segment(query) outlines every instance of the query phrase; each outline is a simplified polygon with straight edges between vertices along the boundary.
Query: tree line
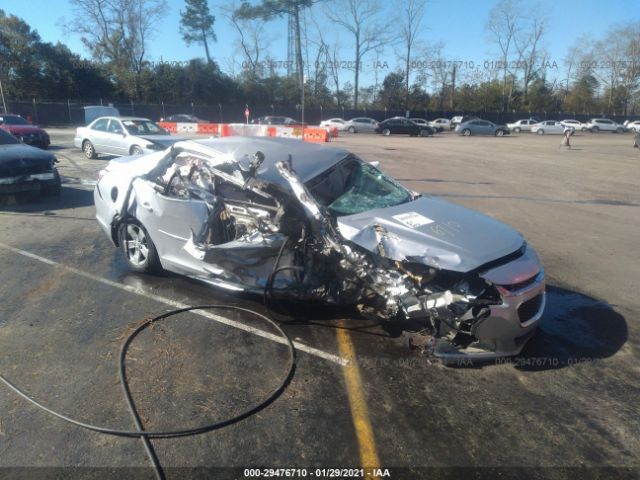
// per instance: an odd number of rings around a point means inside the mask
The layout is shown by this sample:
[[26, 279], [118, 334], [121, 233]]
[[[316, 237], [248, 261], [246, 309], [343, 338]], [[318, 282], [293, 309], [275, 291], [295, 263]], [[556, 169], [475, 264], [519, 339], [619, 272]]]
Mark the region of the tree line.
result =
[[[420, 37], [429, 21], [427, 0], [400, 0], [389, 15], [379, 15], [383, 7], [379, 0], [261, 0], [255, 3], [227, 1], [213, 11], [206, 0], [185, 0], [178, 29], [186, 44], [202, 45], [204, 57], [178, 62], [149, 59], [148, 43], [158, 35], [157, 26], [168, 12], [166, 0], [71, 0], [73, 19], [64, 23], [68, 34], [78, 36], [93, 59], [87, 61], [61, 43], [47, 43], [22, 19], [0, 10], [0, 79], [5, 97], [23, 100], [103, 99], [116, 102], [224, 104], [292, 106], [300, 104], [304, 87], [305, 105], [309, 107], [509, 112], [513, 111], [635, 114], [640, 110], [640, 21], [616, 24], [600, 37], [578, 38], [561, 61], [550, 58], [544, 46], [550, 21], [534, 5], [530, 10], [511, 0], [499, 0], [485, 20], [486, 41], [496, 53], [487, 61], [449, 59], [443, 42], [428, 44]], [[269, 25], [278, 18], [288, 18], [293, 35], [292, 50], [287, 62], [275, 59], [270, 49]], [[216, 21], [225, 21], [237, 32], [235, 57], [223, 68], [215, 59]], [[362, 72], [366, 70], [374, 81], [362, 86]], [[332, 25], [332, 39], [326, 34], [326, 21]], [[342, 52], [345, 45], [350, 49], [346, 58]], [[343, 35], [336, 41], [334, 31]]]

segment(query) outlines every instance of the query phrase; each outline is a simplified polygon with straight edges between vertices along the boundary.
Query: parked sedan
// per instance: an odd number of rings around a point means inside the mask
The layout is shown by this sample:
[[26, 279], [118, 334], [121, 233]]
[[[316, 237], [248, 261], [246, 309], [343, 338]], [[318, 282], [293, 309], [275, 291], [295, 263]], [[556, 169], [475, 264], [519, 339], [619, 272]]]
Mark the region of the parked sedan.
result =
[[367, 117], [357, 117], [351, 119], [347, 121], [345, 125], [345, 129], [350, 133], [373, 133], [378, 125], [378, 123], [375, 119]]
[[49, 148], [50, 142], [50, 138], [45, 130], [31, 124], [19, 115], [9, 114], [0, 114], [0, 128], [8, 132], [23, 142], [23, 143], [45, 149]]
[[531, 127], [531, 132], [539, 135], [550, 134], [563, 134], [566, 128], [570, 128], [576, 130], [570, 126], [565, 126], [562, 122], [549, 120], [537, 123]]
[[439, 125], [437, 126], [431, 124], [431, 122], [430, 122], [425, 119], [421, 118], [410, 118], [409, 120], [421, 126], [425, 127], [431, 131], [431, 134], [442, 132], [445, 128]]
[[375, 133], [379, 133], [386, 136], [393, 134], [401, 134], [413, 136], [428, 136], [433, 134], [434, 130], [427, 125], [420, 125], [404, 117], [393, 117], [380, 122], [375, 130]]
[[299, 125], [301, 123], [290, 117], [282, 116], [263, 116], [254, 119], [250, 122], [253, 124], [268, 125]]
[[636, 132], [640, 131], [640, 120], [635, 120], [637, 121], [629, 121], [625, 126], [627, 130], [632, 132]]
[[503, 125], [499, 125], [489, 121], [480, 119], [474, 119], [457, 125], [454, 131], [459, 134], [464, 136], [477, 135], [489, 135], [502, 136], [509, 133], [509, 131], [507, 127]]
[[489, 358], [517, 354], [534, 333], [545, 307], [544, 270], [537, 255], [516, 230], [496, 220], [466, 208], [408, 190], [380, 170], [344, 149], [281, 138], [230, 137], [175, 143], [174, 148], [138, 157], [111, 160], [94, 189], [96, 217], [105, 234], [120, 248], [131, 269], [144, 272], [166, 269], [230, 291], [299, 300], [313, 306], [313, 301], [345, 306], [356, 306], [363, 315], [400, 326], [410, 319], [413, 326], [434, 338], [430, 352], [444, 360]]
[[174, 143], [183, 139], [182, 137], [172, 136], [167, 131], [148, 119], [136, 117], [100, 117], [92, 122], [89, 126], [77, 128], [74, 140], [74, 145], [82, 150], [87, 158], [91, 159], [95, 158], [100, 154], [117, 155], [115, 156], [137, 155], [165, 149]]
[[463, 116], [455, 116], [451, 118], [450, 124], [453, 130], [454, 129], [460, 124], [468, 122], [468, 121], [478, 119], [478, 117], [476, 116], [470, 115], [467, 115]]
[[325, 128], [336, 128], [340, 131], [342, 131], [346, 130], [346, 123], [347, 123], [344, 119], [340, 118], [331, 118], [320, 122], [319, 126]]
[[531, 127], [539, 122], [534, 119], [522, 119], [512, 123], [507, 123], [506, 125], [509, 130], [515, 133], [519, 133], [522, 131], [528, 132], [531, 131]]
[[24, 192], [38, 192], [46, 194], [57, 195], [61, 194], [61, 180], [55, 165], [57, 161], [53, 154], [25, 144], [3, 129], [0, 129], [0, 194], [10, 194]]
[[446, 118], [438, 118], [434, 120], [429, 122], [429, 125], [433, 127], [441, 127], [443, 131], [444, 130], [449, 130], [453, 129], [452, 125], [450, 120]]
[[188, 123], [210, 123], [206, 120], [201, 119], [194, 115], [190, 114], [175, 114], [167, 117], [161, 120], [165, 122]]
[[561, 121], [562, 124], [566, 126], [574, 128], [575, 131], [581, 131], [583, 132], [587, 130], [587, 128], [586, 124], [574, 119], [566, 119]]

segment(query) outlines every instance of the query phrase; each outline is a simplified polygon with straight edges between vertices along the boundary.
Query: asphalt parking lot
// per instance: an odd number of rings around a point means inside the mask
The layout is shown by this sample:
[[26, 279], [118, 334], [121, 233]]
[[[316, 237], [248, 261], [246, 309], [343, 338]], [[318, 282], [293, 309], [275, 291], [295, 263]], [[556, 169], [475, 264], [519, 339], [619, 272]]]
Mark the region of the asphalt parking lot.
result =
[[[501, 138], [459, 137], [448, 133], [429, 138], [387, 137], [358, 134], [338, 138], [335, 143], [373, 162], [409, 187], [480, 211], [516, 227], [539, 252], [547, 272], [548, 305], [539, 330], [519, 357], [472, 368], [446, 367], [425, 357], [370, 322], [315, 308], [276, 315], [280, 320], [308, 319], [311, 324], [284, 326], [299, 347], [295, 376], [281, 397], [259, 413], [226, 428], [197, 436], [152, 441], [169, 478], [191, 475], [200, 467], [272, 467], [277, 468], [388, 467], [392, 478], [458, 478], [465, 468], [482, 467], [488, 476], [498, 475], [492, 468], [503, 467], [503, 477], [637, 478], [639, 472], [640, 324], [640, 155], [630, 134], [575, 134], [572, 150], [559, 149], [560, 136], [515, 135]], [[265, 312], [260, 299], [233, 296], [173, 275], [151, 276], [128, 273], [124, 260], [99, 229], [94, 217], [92, 186], [107, 159], [87, 160], [72, 146], [72, 130], [51, 130], [52, 150], [59, 158], [64, 190], [60, 198], [2, 199], [0, 206], [0, 372], [49, 407], [83, 421], [129, 430], [134, 428], [117, 380], [117, 358], [122, 339], [140, 322], [177, 306], [222, 303], [239, 305]], [[147, 429], [169, 429], [212, 422], [249, 406], [276, 386], [287, 359], [284, 345], [192, 312], [166, 321], [142, 333], [132, 346], [128, 362], [132, 392]], [[0, 467], [86, 467], [77, 474], [152, 477], [140, 440], [107, 436], [73, 427], [36, 409], [0, 385]], [[238, 312], [215, 312], [228, 320], [274, 333], [269, 326]], [[245, 478], [241, 469], [233, 478]]]

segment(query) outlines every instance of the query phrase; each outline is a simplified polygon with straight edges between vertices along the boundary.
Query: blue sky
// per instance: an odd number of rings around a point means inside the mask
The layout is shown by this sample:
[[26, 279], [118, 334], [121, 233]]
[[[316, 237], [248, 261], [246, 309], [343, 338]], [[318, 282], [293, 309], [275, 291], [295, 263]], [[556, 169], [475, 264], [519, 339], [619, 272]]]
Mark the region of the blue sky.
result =
[[[489, 43], [485, 25], [489, 12], [498, 0], [427, 0], [427, 7], [419, 43], [426, 44], [443, 41], [446, 59], [451, 60], [472, 61], [477, 64], [489, 60], [496, 59], [494, 47]], [[550, 0], [530, 1], [524, 0], [518, 3], [525, 6], [537, 5], [548, 16], [549, 28], [545, 43], [551, 61], [555, 61], [560, 68], [569, 48], [579, 37], [598, 38], [613, 24], [640, 19], [640, 2], [636, 0], [619, 0], [604, 2], [600, 0], [580, 0], [566, 1]], [[3, 0], [1, 8], [22, 18], [40, 33], [43, 40], [53, 42], [60, 41], [68, 45], [70, 49], [86, 57], [87, 53], [77, 37], [64, 35], [63, 26], [73, 13], [68, 0]], [[158, 33], [150, 43], [149, 60], [180, 61], [204, 55], [202, 47], [195, 45], [187, 47], [178, 33], [179, 12], [184, 6], [184, 0], [168, 0], [170, 11], [158, 26]], [[222, 69], [229, 72], [233, 58], [240, 58], [236, 48], [236, 33], [220, 13], [220, 5], [229, 5], [228, 1], [210, 1], [210, 8], [217, 18], [215, 28], [218, 38], [218, 43], [213, 45], [212, 53]], [[345, 46], [341, 52], [342, 60], [351, 60], [352, 52], [347, 46], [349, 37], [345, 32], [329, 22], [321, 6], [316, 6], [310, 13], [323, 27], [327, 40], [333, 40]], [[282, 20], [269, 23], [268, 32], [270, 57], [276, 60], [286, 60], [286, 23]], [[386, 61], [389, 68], [379, 68], [379, 81], [394, 68], [397, 58], [392, 48], [388, 48], [380, 59]], [[380, 12], [381, 21], [390, 17], [394, 2], [382, 1], [386, 9]], [[364, 72], [363, 84], [374, 83], [372, 69]], [[344, 70], [343, 81], [350, 80], [353, 74]], [[369, 58], [368, 65], [373, 64], [373, 58]], [[551, 69], [552, 75], [558, 72]]]

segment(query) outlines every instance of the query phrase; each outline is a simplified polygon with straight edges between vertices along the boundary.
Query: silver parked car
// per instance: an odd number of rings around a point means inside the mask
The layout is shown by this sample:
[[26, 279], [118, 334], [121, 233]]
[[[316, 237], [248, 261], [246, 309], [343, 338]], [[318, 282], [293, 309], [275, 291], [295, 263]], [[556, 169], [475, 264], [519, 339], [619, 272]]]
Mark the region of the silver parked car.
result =
[[627, 129], [622, 125], [609, 119], [599, 118], [595, 118], [588, 121], [586, 125], [586, 129], [593, 133], [597, 133], [601, 131], [606, 131], [618, 133], [624, 133]]
[[367, 117], [357, 117], [351, 119], [346, 122], [345, 126], [345, 130], [351, 133], [360, 133], [364, 132], [369, 133], [373, 133], [378, 126], [378, 123], [375, 119]]
[[530, 118], [531, 119], [520, 119], [515, 122], [506, 124], [507, 128], [515, 133], [519, 133], [522, 131], [526, 132], [531, 131], [532, 126], [538, 123], [538, 121], [534, 119]]
[[480, 119], [475, 119], [457, 125], [454, 131], [464, 136], [477, 135], [489, 135], [502, 136], [509, 133], [509, 129], [503, 125], [499, 125], [489, 121]]
[[375, 167], [346, 150], [282, 138], [230, 137], [176, 143], [171, 149], [139, 157], [115, 159], [102, 171], [94, 193], [97, 220], [106, 234], [120, 248], [131, 268], [136, 271], [169, 270], [225, 289], [271, 296], [357, 307], [361, 314], [400, 326], [416, 322], [433, 337], [431, 353], [444, 359], [485, 358], [517, 354], [534, 332], [545, 307], [544, 270], [537, 255], [518, 232], [503, 223], [463, 207], [410, 191]]
[[87, 158], [94, 159], [100, 154], [105, 154], [119, 156], [137, 155], [165, 149], [174, 143], [185, 138], [171, 135], [164, 129], [148, 119], [137, 117], [100, 117], [87, 126], [77, 128], [74, 140], [74, 145], [82, 150]]

